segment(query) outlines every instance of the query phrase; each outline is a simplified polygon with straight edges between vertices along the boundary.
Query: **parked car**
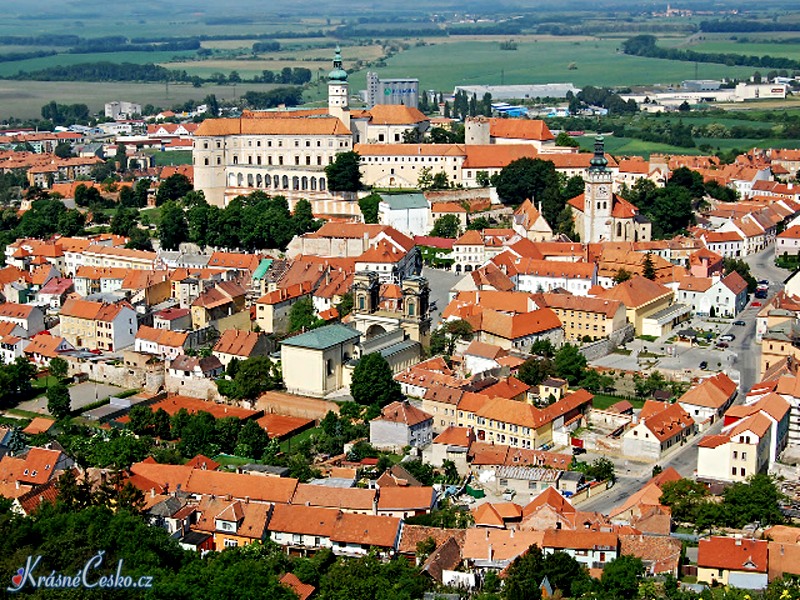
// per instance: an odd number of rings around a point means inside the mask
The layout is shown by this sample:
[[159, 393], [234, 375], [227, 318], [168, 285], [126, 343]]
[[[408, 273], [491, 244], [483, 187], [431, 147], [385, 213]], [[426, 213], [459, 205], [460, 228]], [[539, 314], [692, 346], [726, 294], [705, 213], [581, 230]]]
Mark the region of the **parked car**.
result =
[[733, 325], [736, 326], [746, 326], [746, 322], [742, 320], [735, 320], [737, 321], [733, 321]]
[[730, 333], [725, 333], [727, 334], [720, 335], [718, 339], [721, 341], [726, 342], [730, 342], [735, 340], [735, 335]]
[[728, 342], [723, 341], [720, 341], [715, 345], [719, 348], [728, 348], [729, 346]]
[[757, 301], [753, 301], [751, 304], [752, 307], [761, 307], [762, 305], [762, 303]]
[[573, 455], [577, 455], [586, 454], [587, 450], [585, 448], [579, 447], [573, 447], [572, 451]]
[[703, 370], [707, 369], [708, 365], [707, 361], [701, 361], [699, 365], [699, 368]]

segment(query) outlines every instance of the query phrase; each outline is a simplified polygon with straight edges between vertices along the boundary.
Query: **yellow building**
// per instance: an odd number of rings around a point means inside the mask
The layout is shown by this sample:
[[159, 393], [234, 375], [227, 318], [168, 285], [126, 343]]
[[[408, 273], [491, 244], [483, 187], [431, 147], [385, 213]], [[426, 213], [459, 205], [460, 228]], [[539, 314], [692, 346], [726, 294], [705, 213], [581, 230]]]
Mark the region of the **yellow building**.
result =
[[564, 331], [564, 341], [569, 342], [581, 341], [587, 336], [592, 340], [609, 337], [614, 333], [624, 328], [627, 323], [626, 308], [621, 301], [603, 298], [595, 298], [557, 293], [545, 293], [535, 296], [538, 304], [540, 300], [542, 305], [549, 308], [555, 312], [562, 324]]
[[643, 334], [643, 322], [645, 318], [667, 308], [672, 304], [673, 292], [665, 286], [641, 276], [636, 276], [607, 290], [603, 290], [597, 293], [595, 297], [610, 300], [616, 300], [622, 303], [625, 307], [628, 322], [634, 325], [636, 336]]

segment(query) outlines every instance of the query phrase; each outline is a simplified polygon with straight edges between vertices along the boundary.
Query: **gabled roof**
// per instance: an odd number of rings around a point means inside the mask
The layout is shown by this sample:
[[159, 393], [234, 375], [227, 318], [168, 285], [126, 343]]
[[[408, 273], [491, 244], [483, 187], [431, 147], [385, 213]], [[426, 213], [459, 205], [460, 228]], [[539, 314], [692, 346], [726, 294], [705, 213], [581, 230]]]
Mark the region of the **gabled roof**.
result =
[[248, 358], [252, 355], [259, 340], [259, 333], [232, 329], [225, 330], [213, 349], [216, 352]]
[[676, 403], [671, 405], [666, 409], [649, 417], [644, 420], [644, 424], [657, 439], [662, 442], [677, 435], [682, 431], [695, 425], [691, 416]]
[[[634, 205], [616, 194], [612, 194], [612, 201], [611, 216], [618, 219], [623, 218], [632, 218], [640, 213], [638, 208]], [[568, 204], [581, 212], [585, 212], [585, 194], [581, 194], [569, 200]]]
[[335, 542], [362, 544], [384, 548], [395, 548], [401, 523], [400, 519], [392, 517], [374, 515], [352, 514], [342, 513], [337, 521], [330, 539]]
[[721, 280], [722, 284], [728, 288], [733, 294], [738, 295], [747, 290], [748, 284], [738, 272], [733, 271]]
[[273, 118], [267, 119], [242, 117], [238, 118], [216, 119], [208, 119], [202, 122], [195, 132], [195, 137], [214, 136], [243, 135], [351, 135], [351, 132], [339, 118], [320, 116], [306, 119], [288, 118]]
[[429, 121], [427, 116], [416, 108], [402, 105], [382, 104], [377, 104], [367, 111], [371, 123], [377, 125], [412, 125]]
[[380, 417], [378, 417], [374, 420], [391, 422], [399, 424], [404, 424], [409, 427], [419, 424], [432, 419], [431, 415], [415, 407], [407, 402], [396, 401], [388, 405], [382, 409]]
[[287, 573], [279, 579], [280, 583], [290, 589], [298, 596], [298, 600], [307, 600], [315, 592], [316, 588], [313, 585], [302, 583], [298, 577], [292, 573]]
[[448, 426], [445, 430], [433, 439], [433, 443], [454, 446], [469, 448], [475, 440], [475, 434], [473, 429], [468, 427]]
[[595, 295], [603, 298], [617, 300], [623, 303], [629, 309], [637, 308], [647, 304], [665, 296], [673, 294], [671, 290], [665, 286], [641, 276], [635, 276], [630, 279]]
[[697, 561], [698, 567], [736, 571], [766, 573], [768, 566], [767, 556], [768, 552], [768, 542], [744, 538], [713, 536], [712, 537], [699, 540]]
[[690, 389], [678, 399], [678, 403], [711, 408], [718, 410], [727, 404], [736, 392], [737, 386], [725, 373], [720, 373], [704, 380], [698, 385]]
[[516, 139], [523, 139], [537, 141], [548, 141], [556, 139], [543, 120], [533, 119], [514, 119], [490, 118], [490, 136], [495, 138]]

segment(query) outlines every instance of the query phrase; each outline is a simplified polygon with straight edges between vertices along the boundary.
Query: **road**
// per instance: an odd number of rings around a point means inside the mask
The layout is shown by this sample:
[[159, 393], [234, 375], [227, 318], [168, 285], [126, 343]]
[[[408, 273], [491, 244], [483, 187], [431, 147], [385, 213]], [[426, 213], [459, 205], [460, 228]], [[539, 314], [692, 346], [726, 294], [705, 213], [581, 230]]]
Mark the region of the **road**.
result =
[[[741, 404], [747, 392], [757, 380], [759, 373], [760, 348], [755, 341], [755, 321], [759, 308], [750, 304], [736, 319], [745, 321], [745, 326], [729, 326], [724, 332], [734, 334], [737, 338], [730, 343], [729, 350], [733, 357], [732, 367], [740, 373], [740, 392], [733, 404]], [[606, 514], [640, 489], [652, 474], [652, 464], [631, 463], [622, 459], [614, 459], [618, 479], [613, 488], [601, 495], [580, 504], [580, 509], [599, 512]], [[759, 253], [746, 257], [745, 261], [751, 266], [751, 274], [758, 280], [770, 280], [770, 296], [782, 290], [784, 281], [791, 272], [774, 265], [774, 246]], [[682, 476], [691, 477], [695, 471], [697, 458], [696, 442], [703, 436], [720, 433], [723, 421], [719, 421], [702, 434], [694, 437], [687, 445], [680, 447], [658, 463], [663, 468], [674, 467]], [[591, 462], [595, 457], [588, 453], [585, 459]]]
[[421, 274], [428, 279], [430, 291], [430, 303], [436, 302], [436, 308], [431, 312], [432, 328], [436, 328], [441, 317], [441, 313], [446, 307], [449, 302], [449, 294], [450, 290], [460, 279], [464, 277], [464, 274], [456, 274], [450, 271], [425, 267]]

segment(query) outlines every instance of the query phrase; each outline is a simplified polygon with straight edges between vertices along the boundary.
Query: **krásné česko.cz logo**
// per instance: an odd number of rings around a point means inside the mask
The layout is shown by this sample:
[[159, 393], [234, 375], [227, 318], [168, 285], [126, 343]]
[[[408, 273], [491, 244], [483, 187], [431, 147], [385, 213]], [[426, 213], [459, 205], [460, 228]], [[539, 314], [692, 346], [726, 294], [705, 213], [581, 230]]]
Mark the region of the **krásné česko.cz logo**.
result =
[[83, 567], [73, 574], [60, 573], [54, 570], [46, 574], [34, 574], [41, 560], [41, 555], [29, 556], [24, 566], [18, 569], [11, 579], [12, 586], [5, 589], [9, 592], [17, 592], [28, 586], [32, 588], [53, 589], [83, 588], [90, 589], [96, 588], [105, 589], [146, 589], [152, 587], [152, 576], [146, 576], [133, 577], [122, 575], [123, 559], [119, 560], [114, 574], [102, 575], [95, 572], [103, 563], [105, 551], [100, 551], [87, 561]]

